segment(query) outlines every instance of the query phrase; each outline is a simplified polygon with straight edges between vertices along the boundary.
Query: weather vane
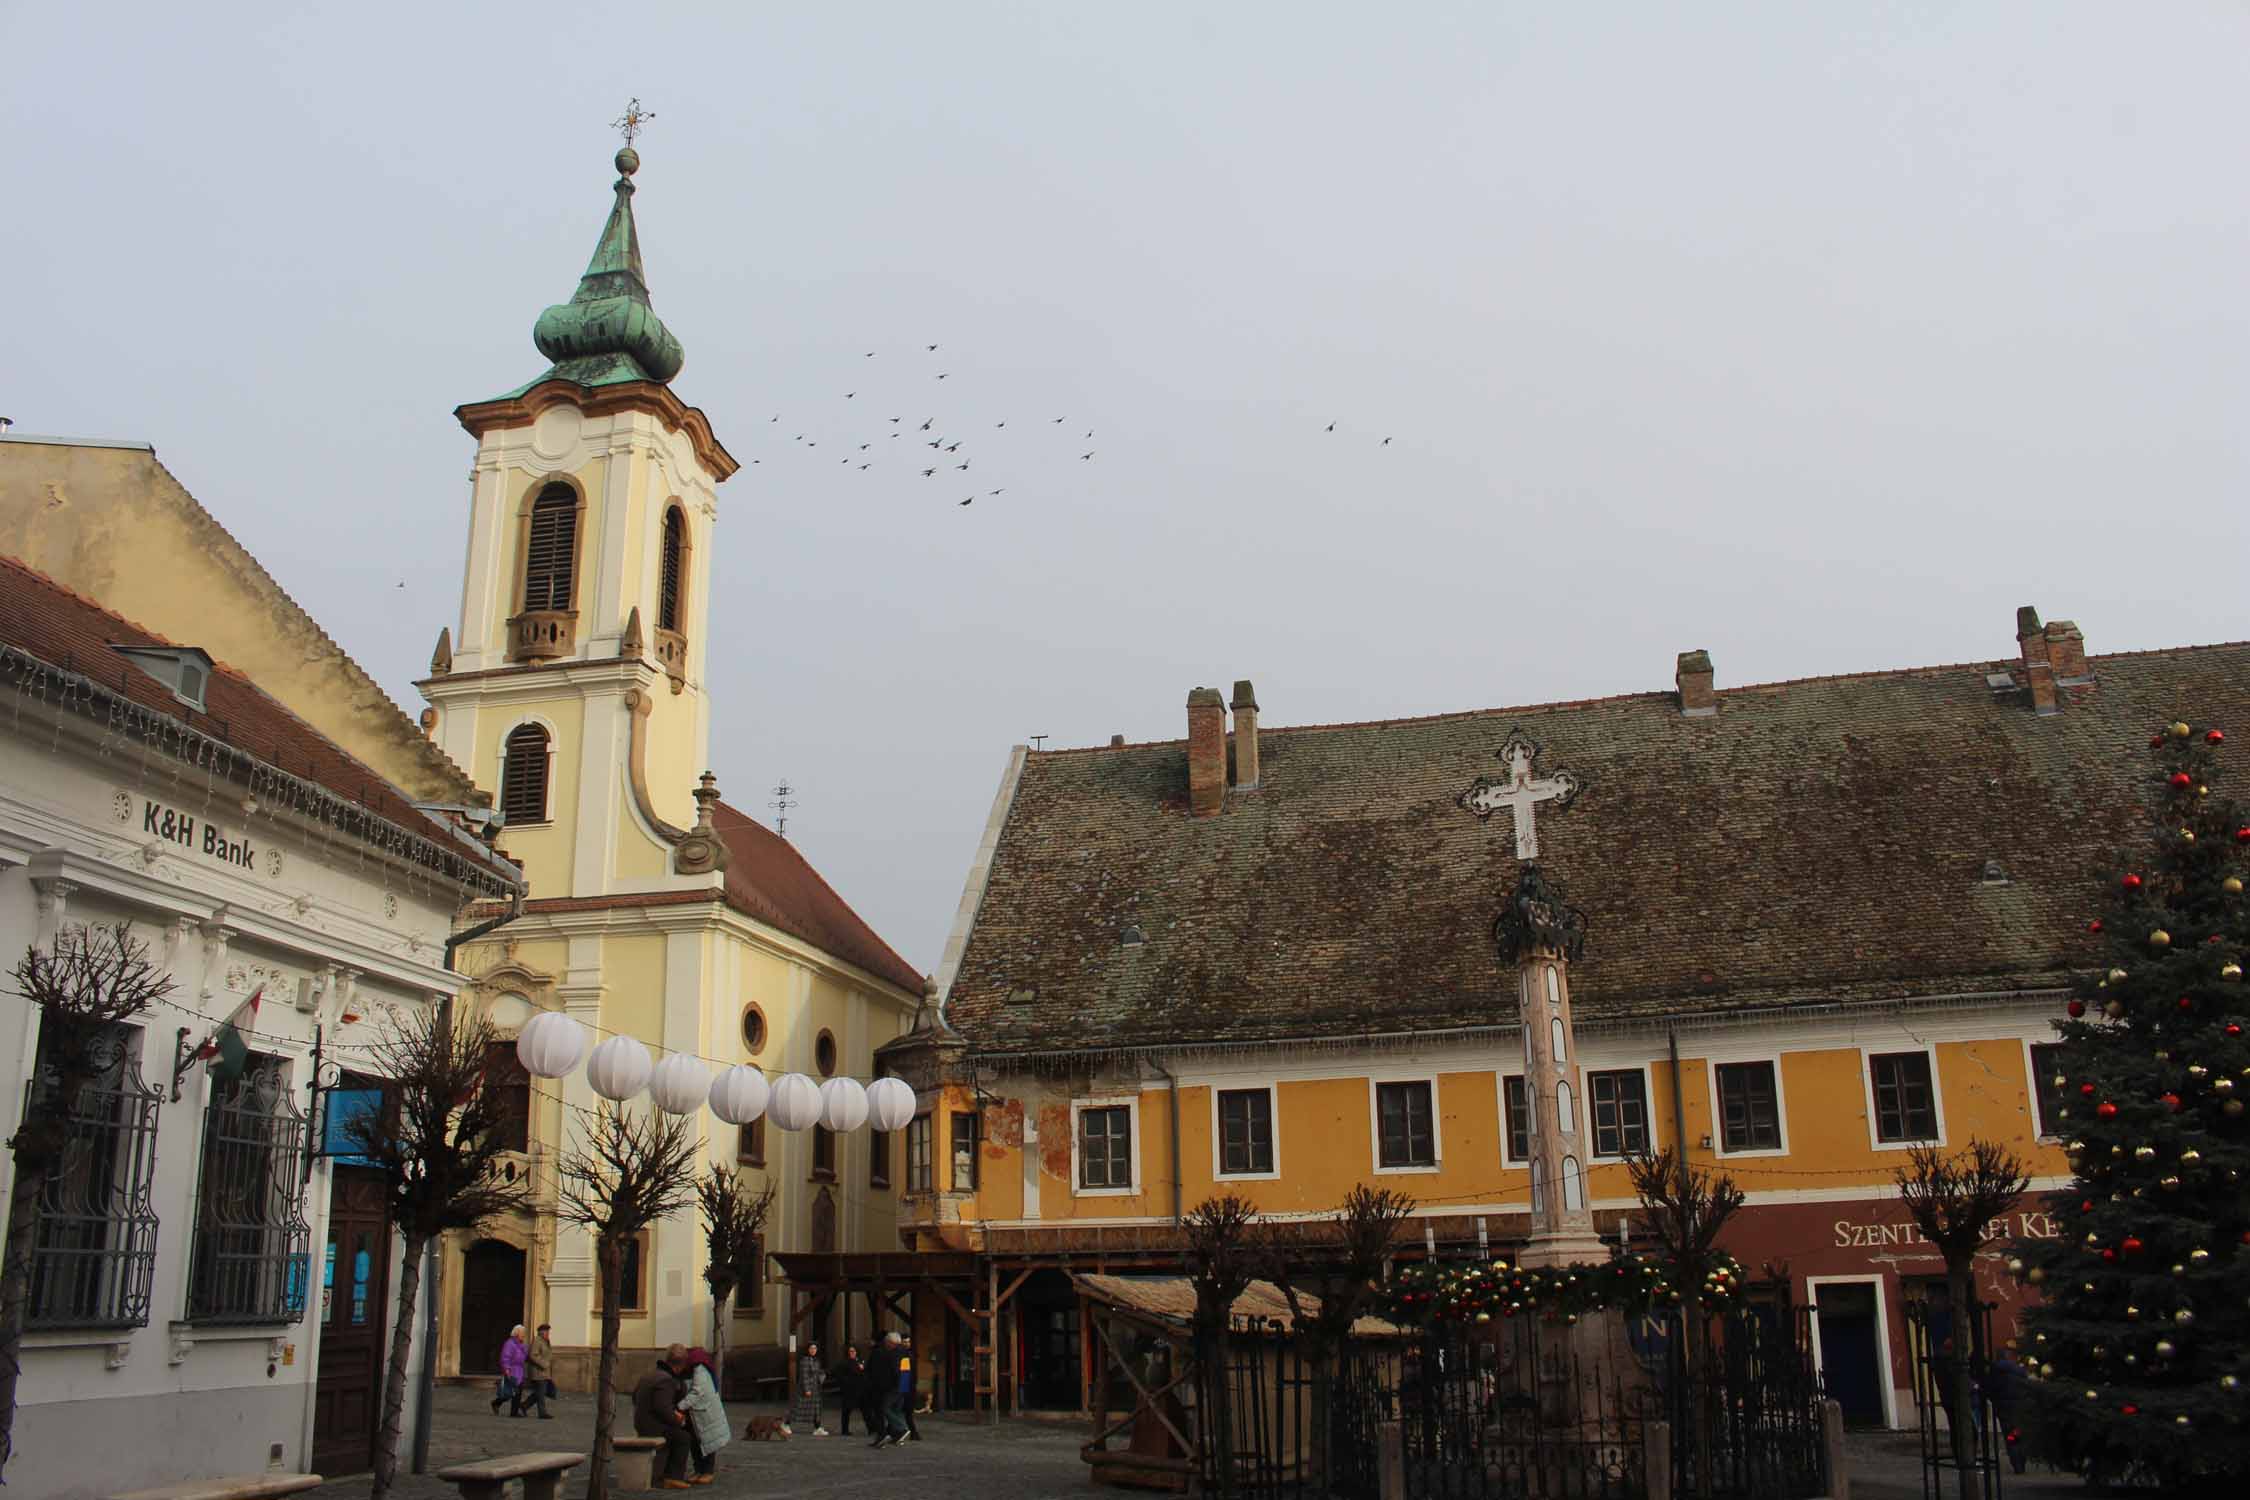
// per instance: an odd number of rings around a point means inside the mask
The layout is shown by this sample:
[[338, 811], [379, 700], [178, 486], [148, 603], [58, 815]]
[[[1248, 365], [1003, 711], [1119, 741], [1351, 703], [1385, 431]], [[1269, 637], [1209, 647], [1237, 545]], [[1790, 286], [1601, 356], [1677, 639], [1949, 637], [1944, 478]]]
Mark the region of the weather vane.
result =
[[653, 111], [644, 111], [637, 96], [630, 99], [625, 112], [618, 120], [612, 122], [612, 128], [620, 131], [628, 148], [632, 146], [636, 137], [647, 121], [654, 118]]
[[768, 804], [777, 813], [775, 831], [778, 836], [785, 838], [788, 811], [799, 804], [791, 797], [795, 788], [784, 778], [774, 789], [775, 799]]

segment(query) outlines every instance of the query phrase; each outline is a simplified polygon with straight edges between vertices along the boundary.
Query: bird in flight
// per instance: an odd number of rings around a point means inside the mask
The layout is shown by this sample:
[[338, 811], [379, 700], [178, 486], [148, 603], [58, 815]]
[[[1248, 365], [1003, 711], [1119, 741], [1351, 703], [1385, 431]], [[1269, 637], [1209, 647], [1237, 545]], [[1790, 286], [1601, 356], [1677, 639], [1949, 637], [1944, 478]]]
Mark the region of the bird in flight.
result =
[[967, 506], [973, 503], [974, 497], [973, 495], [958, 502], [958, 506]]
[[933, 352], [938, 349], [939, 345], [933, 343], [925, 347], [928, 351]]
[[1004, 429], [1006, 425], [1004, 420], [996, 424], [996, 429]]
[[929, 431], [934, 421], [934, 417], [926, 420], [920, 426], [920, 430], [925, 431]]
[[964, 461], [956, 466], [958, 470], [966, 471], [970, 466], [970, 461]]
[[893, 424], [901, 423], [902, 418], [895, 416], [889, 419]]
[[1059, 416], [1052, 421], [1056, 424], [1059, 424], [1066, 420], [1065, 417]]
[[960, 445], [960, 441], [955, 441], [944, 450], [949, 453], [956, 452]]
[[1324, 430], [1331, 433], [1335, 430], [1336, 424], [1335, 422], [1330, 422]]
[[1089, 461], [1095, 454], [1091, 451], [1090, 451], [1081, 455], [1082, 461]]
[[921, 472], [923, 477], [931, 477], [935, 472], [934, 467], [925, 469]]
[[925, 444], [933, 449], [937, 449], [941, 448], [942, 444], [941, 440], [932, 440]]
[[769, 420], [773, 423], [778, 423], [778, 413]]
[[1387, 435], [1381, 442], [1381, 446], [1389, 446], [1393, 439]]
[[858, 467], [864, 471], [871, 466], [867, 463], [861, 463]]
[[942, 380], [948, 378], [947, 373], [940, 373], [934, 377], [938, 380]]
[[864, 357], [870, 358], [875, 357], [875, 351], [868, 351]]
[[1004, 492], [1004, 487], [1001, 489], [996, 489], [988, 493], [993, 496], [996, 496]]
[[852, 399], [856, 396], [856, 392], [847, 392], [844, 399]]
[[870, 445], [866, 443], [859, 444], [860, 451], [866, 451]]

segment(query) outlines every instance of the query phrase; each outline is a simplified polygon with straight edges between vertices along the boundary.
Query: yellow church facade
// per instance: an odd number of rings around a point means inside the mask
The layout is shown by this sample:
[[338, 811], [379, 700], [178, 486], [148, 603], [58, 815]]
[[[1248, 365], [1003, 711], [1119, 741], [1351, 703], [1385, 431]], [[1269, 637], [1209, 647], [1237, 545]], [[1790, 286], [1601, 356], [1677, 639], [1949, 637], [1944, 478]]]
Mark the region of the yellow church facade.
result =
[[[924, 983], [783, 838], [725, 804], [710, 773], [714, 646], [709, 629], [720, 486], [737, 469], [704, 415], [671, 392], [681, 349], [649, 306], [632, 209], [637, 155], [621, 151], [614, 206], [576, 297], [542, 314], [534, 339], [553, 365], [525, 388], [457, 410], [475, 442], [461, 615], [443, 634], [422, 687], [431, 742], [493, 795], [506, 822], [501, 847], [524, 866], [530, 895], [520, 913], [459, 955], [504, 1043], [535, 1013], [570, 1014], [593, 1036], [635, 1036], [659, 1059], [672, 1052], [813, 1077], [873, 1077], [873, 1051], [906, 1029]], [[531, 1183], [533, 1210], [450, 1238], [442, 1249], [440, 1371], [489, 1374], [510, 1325], [552, 1323], [559, 1383], [589, 1385], [600, 1314], [591, 1238], [555, 1221], [556, 1165], [599, 1102], [581, 1070], [558, 1080], [526, 1079], [503, 1044], [492, 1077], [521, 1095], [521, 1149], [512, 1163]], [[890, 1142], [875, 1134], [729, 1126], [698, 1111], [702, 1164], [734, 1167], [777, 1190], [768, 1247], [837, 1249], [896, 1242]], [[692, 1209], [654, 1226], [628, 1257], [621, 1305], [626, 1372], [643, 1367], [636, 1351], [713, 1338], [702, 1235]], [[788, 1333], [771, 1288], [745, 1287], [725, 1336], [731, 1346], [772, 1342]]]

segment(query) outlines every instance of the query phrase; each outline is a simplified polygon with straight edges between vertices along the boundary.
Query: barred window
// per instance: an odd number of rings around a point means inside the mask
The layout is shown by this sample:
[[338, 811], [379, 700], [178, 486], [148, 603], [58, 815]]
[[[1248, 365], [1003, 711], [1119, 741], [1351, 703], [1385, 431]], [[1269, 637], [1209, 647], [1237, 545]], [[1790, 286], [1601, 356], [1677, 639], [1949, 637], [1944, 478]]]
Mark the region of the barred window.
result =
[[1592, 1112], [1595, 1157], [1639, 1156], [1649, 1150], [1648, 1114], [1644, 1073], [1636, 1069], [1591, 1072], [1587, 1076]]
[[541, 725], [526, 723], [512, 730], [505, 741], [502, 772], [502, 810], [506, 824], [510, 827], [547, 822], [549, 818], [548, 797], [550, 740], [546, 730]]
[[909, 1122], [906, 1133], [906, 1191], [911, 1192], [930, 1192], [933, 1187], [932, 1158], [932, 1116], [922, 1113]]
[[531, 508], [526, 546], [526, 565], [523, 608], [527, 611], [568, 611], [573, 605], [579, 500], [569, 485], [548, 484]]
[[[25, 1315], [26, 1328], [120, 1328], [148, 1325], [158, 1223], [151, 1200], [161, 1091], [144, 1084], [138, 1071], [139, 1029], [116, 1026], [97, 1054], [105, 1066], [69, 1108], [70, 1123], [60, 1162], [41, 1194]], [[43, 1034], [32, 1091], [34, 1112], [63, 1109], [60, 1072], [49, 1060]]]
[[301, 1213], [307, 1121], [290, 1099], [285, 1067], [280, 1059], [253, 1055], [242, 1076], [230, 1083], [215, 1083], [206, 1113], [187, 1308], [187, 1319], [196, 1322], [284, 1323], [296, 1320], [305, 1305], [310, 1230]]

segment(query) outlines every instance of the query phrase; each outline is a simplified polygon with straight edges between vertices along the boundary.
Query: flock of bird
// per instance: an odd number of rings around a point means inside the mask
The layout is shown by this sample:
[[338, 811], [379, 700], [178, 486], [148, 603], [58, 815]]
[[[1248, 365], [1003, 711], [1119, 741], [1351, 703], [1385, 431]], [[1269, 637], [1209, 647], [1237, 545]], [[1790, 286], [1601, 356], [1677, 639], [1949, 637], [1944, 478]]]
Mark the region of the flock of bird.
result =
[[[969, 439], [958, 434], [967, 431], [1004, 432], [1010, 425], [1004, 418], [985, 428], [982, 422], [962, 423], [927, 415], [917, 425], [904, 413], [891, 416], [868, 437], [860, 420], [853, 423], [862, 430], [842, 439], [843, 453], [837, 464], [863, 472], [899, 466], [898, 453], [913, 455], [904, 467], [916, 470], [925, 482], [945, 473], [970, 473], [977, 453], [961, 454]], [[811, 430], [792, 433], [792, 448], [807, 454], [821, 447], [823, 435], [829, 437], [834, 452], [833, 429], [817, 422]], [[954, 503], [962, 507], [1009, 492], [1006, 485], [971, 493]], [[940, 343], [921, 345], [920, 357], [927, 366], [939, 365]], [[1019, 424], [1019, 433], [1025, 426], [1056, 427], [1070, 425], [1068, 416], [1056, 416], [1035, 424]], [[910, 439], [928, 452], [887, 449], [887, 442]], [[952, 378], [950, 370], [924, 368], [932, 385]], [[1076, 454], [1078, 462], [1094, 462], [1099, 450], [1091, 447]], [[1088, 427], [1069, 447], [1095, 439], [1095, 431]], [[842, 400], [857, 403], [862, 393], [856, 389], [842, 392]], [[781, 412], [769, 418], [769, 427], [782, 425]], [[867, 350], [863, 359], [875, 360], [881, 351]], [[1335, 433], [1339, 424], [1330, 421], [1324, 432]], [[1393, 438], [1384, 435], [1378, 446], [1389, 447]], [[764, 464], [764, 457], [751, 457], [751, 464]]]

